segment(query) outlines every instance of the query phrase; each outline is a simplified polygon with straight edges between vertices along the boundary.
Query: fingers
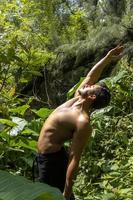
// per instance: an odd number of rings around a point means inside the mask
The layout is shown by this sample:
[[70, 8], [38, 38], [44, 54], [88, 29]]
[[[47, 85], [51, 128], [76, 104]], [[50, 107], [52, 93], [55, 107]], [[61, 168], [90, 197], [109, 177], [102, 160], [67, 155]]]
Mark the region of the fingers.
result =
[[125, 48], [124, 47], [123, 45], [119, 46], [121, 45], [117, 45], [116, 48], [113, 49], [118, 51], [122, 50], [121, 51]]
[[121, 58], [123, 54], [124, 46], [120, 44], [117, 45], [117, 46], [109, 51], [107, 55], [111, 58], [111, 56], [113, 60], [115, 60], [115, 56], [117, 61], [117, 56], [119, 60]]
[[120, 46], [119, 48], [118, 46], [117, 52], [120, 53], [124, 50], [124, 46]]
[[112, 49], [112, 53], [115, 55], [118, 55], [123, 52], [124, 48], [124, 46], [119, 46], [119, 44], [116, 48]]
[[123, 56], [123, 54], [121, 52], [120, 54], [112, 56], [112, 61], [116, 61], [120, 60]]

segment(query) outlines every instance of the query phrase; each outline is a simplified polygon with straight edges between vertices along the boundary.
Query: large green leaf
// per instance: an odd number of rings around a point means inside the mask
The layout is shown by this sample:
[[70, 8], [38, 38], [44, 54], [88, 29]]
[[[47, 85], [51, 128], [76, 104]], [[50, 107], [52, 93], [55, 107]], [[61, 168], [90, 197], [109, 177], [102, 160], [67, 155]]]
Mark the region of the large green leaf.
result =
[[23, 177], [19, 176], [12, 175], [7, 172], [0, 170], [0, 199], [3, 200], [64, 200], [64, 199], [61, 193], [58, 189], [49, 186], [49, 185], [42, 183], [34, 183], [30, 181]]
[[28, 105], [22, 105], [24, 106], [20, 106], [16, 108], [10, 109], [10, 113], [11, 111], [13, 114], [17, 114], [15, 113], [22, 115], [23, 116], [25, 112], [30, 106]]
[[40, 108], [39, 110], [35, 110], [35, 109], [32, 110], [35, 114], [44, 119], [45, 118], [47, 118], [53, 110], [52, 109], [44, 108]]
[[6, 119], [0, 119], [0, 123], [3, 124], [13, 127], [17, 125], [17, 124], [10, 120]]
[[76, 91], [77, 89], [84, 79], [84, 77], [81, 77], [79, 82], [75, 85], [68, 91], [67, 96], [68, 99], [72, 98], [72, 97]]
[[25, 141], [20, 141], [15, 145], [21, 148], [24, 148], [29, 149], [35, 151], [36, 151], [37, 143], [36, 141], [32, 140], [33, 141], [28, 141], [26, 138]]

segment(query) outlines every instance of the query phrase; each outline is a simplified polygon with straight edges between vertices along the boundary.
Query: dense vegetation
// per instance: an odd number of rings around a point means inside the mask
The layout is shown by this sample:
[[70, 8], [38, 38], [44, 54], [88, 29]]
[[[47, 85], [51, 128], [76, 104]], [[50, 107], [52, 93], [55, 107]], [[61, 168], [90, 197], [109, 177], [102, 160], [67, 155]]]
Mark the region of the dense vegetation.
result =
[[[85, 76], [88, 70], [113, 47], [121, 42], [125, 47], [123, 58], [118, 63], [112, 63], [108, 71], [104, 72], [102, 77], [110, 89], [112, 96], [111, 103], [107, 108], [95, 111], [91, 114], [93, 130], [92, 136], [84, 152], [80, 163], [79, 172], [74, 185], [74, 190], [78, 200], [132, 200], [133, 196], [133, 117], [132, 109], [133, 107], [133, 77], [132, 73], [133, 57], [133, 4], [132, 0], [90, 0], [86, 1], [82, 0], [30, 0], [1, 0], [0, 3], [0, 102], [0, 169], [15, 175], [21, 175], [32, 180], [32, 163], [36, 149], [36, 143], [41, 126], [43, 122], [49, 115], [56, 106], [65, 101], [67, 96], [71, 97], [75, 89], [74, 85], [79, 81], [81, 77]], [[48, 191], [48, 196], [37, 193], [28, 199], [48, 199], [62, 199], [58, 193], [53, 190], [54, 196], [50, 197], [51, 189], [47, 188], [44, 192]], [[0, 193], [0, 199], [4, 200], [14, 198], [11, 193], [10, 187], [7, 187], [8, 196], [4, 193]], [[5, 184], [11, 180], [11, 175], [8, 177], [7, 173], [0, 171], [4, 178], [0, 180], [0, 185], [3, 185], [2, 180], [6, 179]], [[18, 197], [20, 199], [22, 195]]]

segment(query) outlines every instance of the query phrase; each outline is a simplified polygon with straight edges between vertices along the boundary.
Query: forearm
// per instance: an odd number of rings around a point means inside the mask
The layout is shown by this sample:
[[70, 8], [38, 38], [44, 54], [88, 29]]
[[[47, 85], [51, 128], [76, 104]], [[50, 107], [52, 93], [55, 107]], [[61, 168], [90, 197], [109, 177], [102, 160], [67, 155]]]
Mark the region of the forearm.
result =
[[75, 97], [79, 94], [78, 91], [81, 88], [87, 85], [92, 85], [96, 83], [99, 79], [105, 67], [111, 63], [113, 61], [117, 61], [121, 58], [123, 54], [122, 55], [124, 47], [118, 45], [117, 47], [109, 51], [106, 56], [102, 59], [95, 65], [94, 66], [89, 72], [84, 80], [80, 85], [76, 91], [75, 93]]
[[66, 200], [69, 200], [72, 192], [72, 188], [74, 180], [75, 180], [77, 168], [78, 168], [78, 163], [74, 163], [73, 161], [70, 163], [69, 163], [66, 175], [66, 180], [64, 189], [63, 196], [64, 196]]
[[64, 196], [66, 200], [69, 200], [72, 192], [73, 180], [74, 179], [70, 179], [66, 178], [65, 186], [64, 190], [63, 195]]
[[96, 83], [96, 81], [97, 83], [102, 73], [106, 66], [110, 64], [111, 63], [111, 59], [109, 53], [95, 65], [93, 67], [89, 72], [86, 77], [83, 81], [78, 88], [75, 93], [75, 97], [79, 94], [78, 92], [80, 88], [84, 87], [86, 85], [92, 85]]
[[88, 79], [89, 77], [90, 83], [91, 84], [92, 84], [96, 83], [99, 79], [102, 73], [106, 66], [110, 64], [111, 63], [111, 59], [108, 53], [103, 59], [102, 59], [95, 65], [94, 66], [89, 72], [87, 75]]

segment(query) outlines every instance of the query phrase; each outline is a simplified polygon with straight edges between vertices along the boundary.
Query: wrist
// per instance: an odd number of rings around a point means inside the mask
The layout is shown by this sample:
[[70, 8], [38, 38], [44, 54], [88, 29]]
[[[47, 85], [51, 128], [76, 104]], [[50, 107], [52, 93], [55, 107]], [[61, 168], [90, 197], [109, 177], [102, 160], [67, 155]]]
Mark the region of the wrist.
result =
[[69, 200], [72, 192], [72, 186], [68, 186], [70, 187], [65, 187], [64, 189], [63, 196], [64, 196], [66, 200]]
[[63, 191], [63, 196], [65, 199], [66, 200], [70, 200], [70, 197], [71, 195], [64, 192]]
[[105, 57], [108, 63], [110, 63], [112, 60], [112, 55], [110, 53], [109, 51]]

